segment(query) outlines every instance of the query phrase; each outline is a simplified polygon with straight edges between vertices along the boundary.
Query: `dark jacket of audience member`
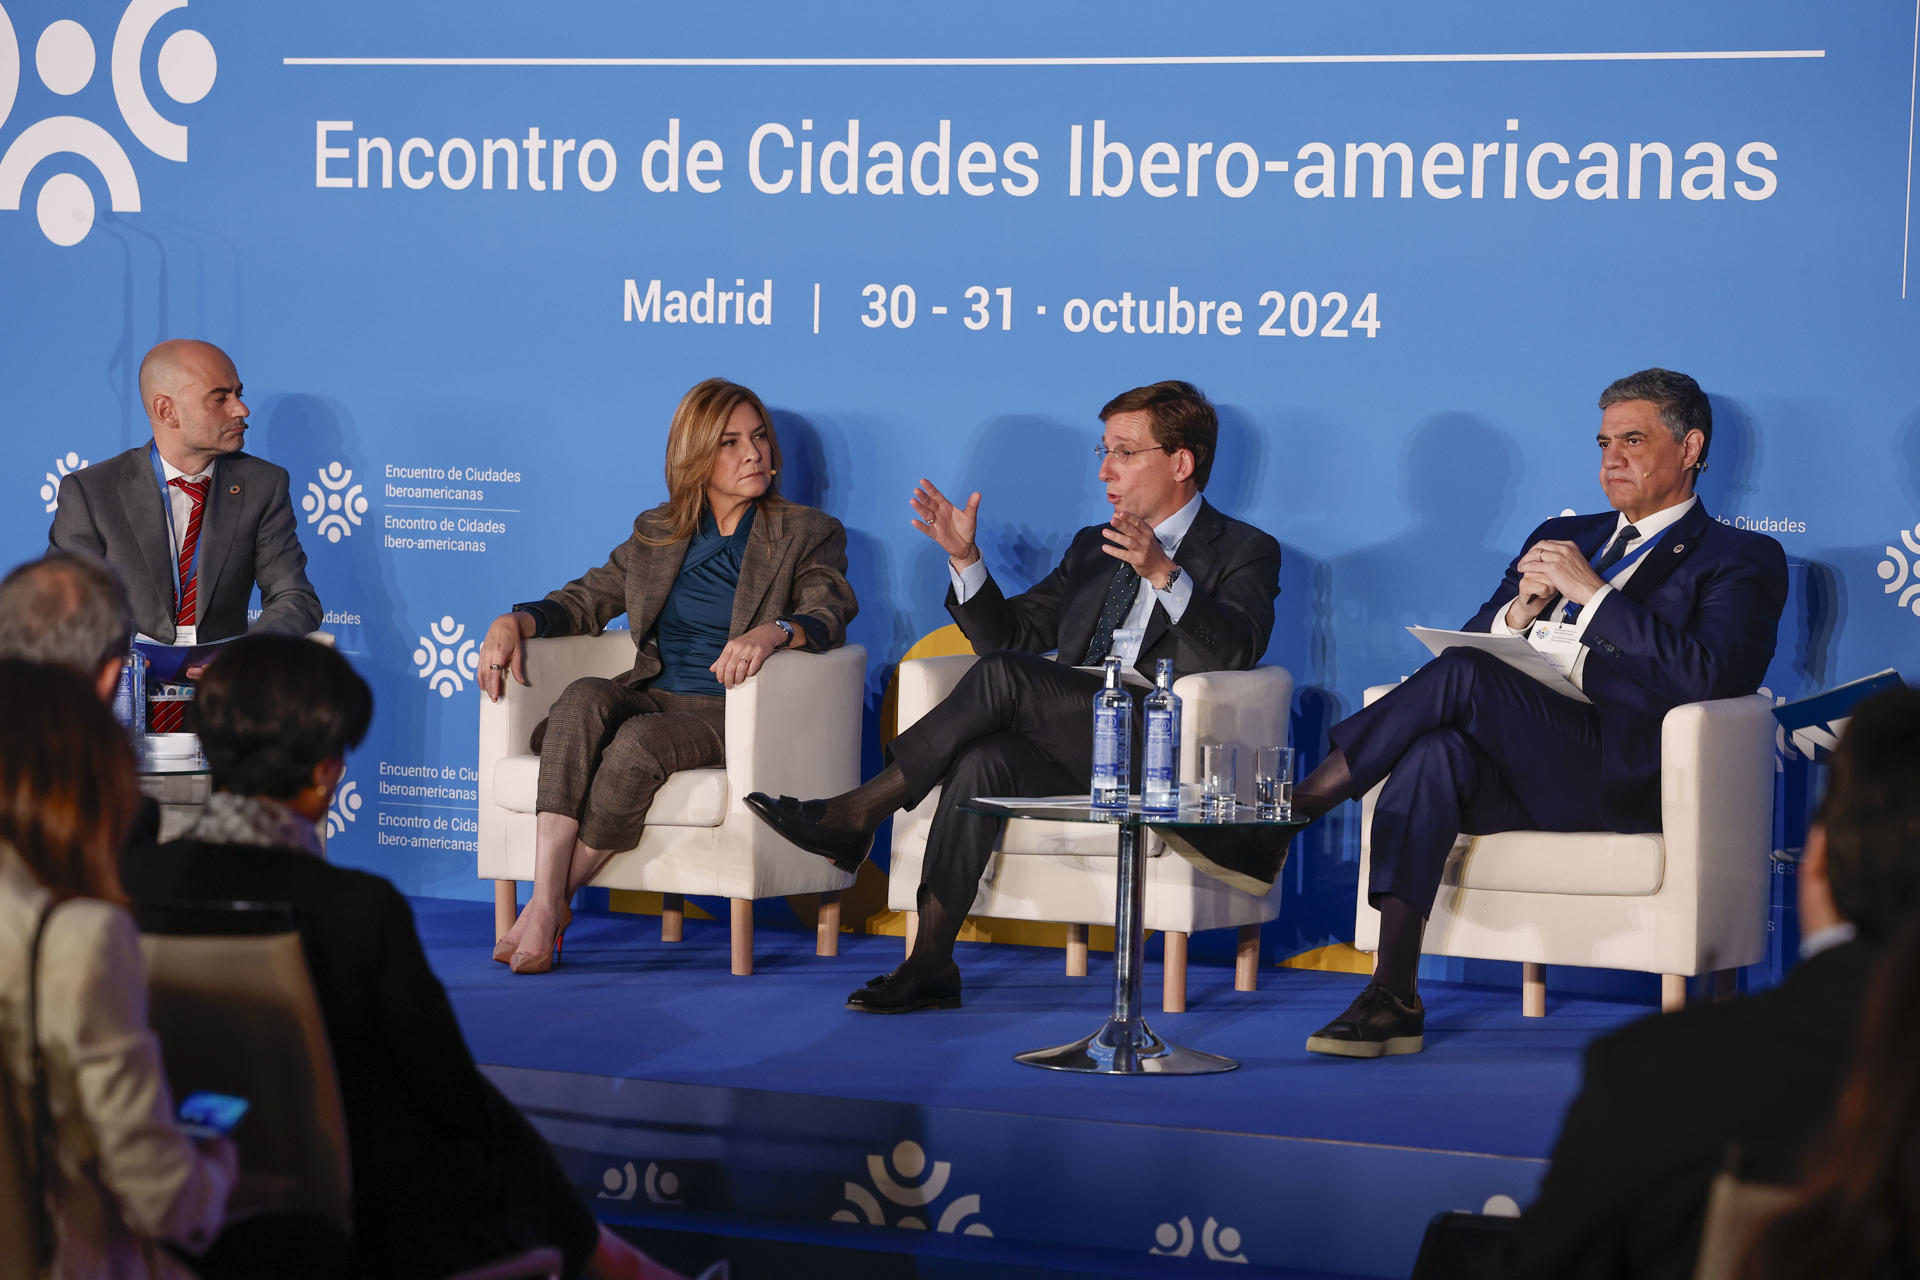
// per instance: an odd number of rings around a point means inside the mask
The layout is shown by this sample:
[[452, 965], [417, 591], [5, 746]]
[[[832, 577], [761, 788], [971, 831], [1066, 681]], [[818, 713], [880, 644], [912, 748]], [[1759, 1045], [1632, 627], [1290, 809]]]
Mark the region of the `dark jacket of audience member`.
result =
[[[1708, 1188], [1714, 1175], [1738, 1157], [1733, 1171], [1754, 1181], [1793, 1182], [1810, 1141], [1829, 1119], [1849, 1066], [1872, 972], [1882, 946], [1920, 900], [1920, 690], [1898, 689], [1861, 704], [1832, 760], [1829, 788], [1799, 870], [1803, 925], [1825, 913], [1852, 925], [1855, 935], [1804, 959], [1778, 988], [1750, 997], [1641, 1020], [1588, 1046], [1583, 1088], [1568, 1110], [1539, 1199], [1522, 1216], [1513, 1272], [1526, 1277], [1691, 1277], [1697, 1255]], [[1812, 912], [1808, 904], [1830, 890], [1824, 913]]]
[[539, 1244], [559, 1245], [574, 1276], [594, 1252], [599, 1228], [542, 1139], [477, 1070], [443, 988], [426, 962], [408, 904], [386, 879], [324, 862], [313, 824], [324, 815], [345, 751], [363, 736], [371, 716], [371, 692], [341, 656], [309, 640], [261, 636], [235, 640], [203, 677], [197, 697], [198, 726], [216, 788], [205, 815], [185, 837], [129, 861], [126, 888], [136, 900], [262, 900], [292, 905], [323, 1014], [343, 1098], [352, 1159], [356, 1276], [443, 1275]]
[[1815, 1145], [1815, 1158], [1795, 1204], [1764, 1226], [1749, 1250], [1742, 1272], [1743, 1280], [1825, 1280], [1829, 1277], [1914, 1277], [1920, 1272], [1920, 1024], [1920, 920], [1915, 920], [1884, 961], [1870, 995], [1854, 1067], [1841, 1095], [1831, 1128]]

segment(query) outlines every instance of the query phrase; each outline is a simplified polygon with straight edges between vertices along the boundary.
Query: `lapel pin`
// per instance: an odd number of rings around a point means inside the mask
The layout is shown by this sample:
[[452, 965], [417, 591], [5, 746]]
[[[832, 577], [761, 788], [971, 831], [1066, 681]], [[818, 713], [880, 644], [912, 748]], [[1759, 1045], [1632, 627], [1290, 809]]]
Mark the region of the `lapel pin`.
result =
[[1677, 543], [1673, 548], [1673, 553], [1678, 554], [1684, 551], [1685, 547], [1685, 543]]
[[229, 489], [229, 495], [237, 495], [241, 493], [241, 487], [237, 484], [232, 484]]

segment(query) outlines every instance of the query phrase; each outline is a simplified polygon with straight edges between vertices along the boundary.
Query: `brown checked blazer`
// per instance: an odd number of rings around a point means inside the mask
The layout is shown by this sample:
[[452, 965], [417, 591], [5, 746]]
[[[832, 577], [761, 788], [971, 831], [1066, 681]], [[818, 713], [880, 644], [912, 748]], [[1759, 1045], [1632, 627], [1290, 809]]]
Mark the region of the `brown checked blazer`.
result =
[[[859, 612], [856, 597], [846, 578], [846, 534], [841, 522], [826, 513], [774, 497], [762, 499], [746, 546], [729, 630], [733, 637], [783, 616], [805, 632], [808, 649], [827, 650], [844, 642], [847, 623]], [[625, 612], [636, 647], [634, 667], [616, 680], [629, 687], [644, 684], [658, 674], [662, 666], [653, 632], [657, 618], [678, 576], [687, 548], [687, 539], [656, 546], [641, 539], [642, 531], [664, 530], [667, 511], [665, 504], [637, 516], [632, 536], [613, 550], [607, 561], [538, 601], [515, 605], [536, 615], [538, 636], [599, 634], [610, 620]]]

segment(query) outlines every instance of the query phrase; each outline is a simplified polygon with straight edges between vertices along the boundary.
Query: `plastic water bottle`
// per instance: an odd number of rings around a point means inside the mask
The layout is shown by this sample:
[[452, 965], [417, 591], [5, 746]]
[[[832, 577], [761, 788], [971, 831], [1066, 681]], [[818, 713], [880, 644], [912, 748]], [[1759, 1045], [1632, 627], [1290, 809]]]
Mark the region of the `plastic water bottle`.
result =
[[1122, 685], [1120, 659], [1111, 655], [1105, 659], [1105, 685], [1095, 697], [1093, 712], [1093, 756], [1091, 806], [1096, 809], [1122, 811], [1127, 808], [1131, 755], [1131, 732], [1132, 694]]
[[146, 725], [145, 659], [136, 646], [131, 646], [123, 662], [116, 689], [113, 705], [114, 715], [137, 747], [141, 744]]
[[1157, 661], [1155, 686], [1144, 701], [1144, 751], [1142, 775], [1142, 810], [1164, 814], [1177, 812], [1179, 805], [1179, 758], [1181, 731], [1182, 700], [1172, 691], [1173, 665], [1169, 658]]

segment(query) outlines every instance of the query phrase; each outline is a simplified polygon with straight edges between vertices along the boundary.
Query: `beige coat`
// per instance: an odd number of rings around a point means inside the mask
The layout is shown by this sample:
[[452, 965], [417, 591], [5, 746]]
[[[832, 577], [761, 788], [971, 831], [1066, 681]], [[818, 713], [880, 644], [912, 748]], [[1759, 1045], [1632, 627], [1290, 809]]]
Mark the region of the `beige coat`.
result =
[[[233, 1177], [232, 1165], [208, 1156], [174, 1126], [172, 1101], [156, 1037], [149, 1028], [146, 977], [134, 923], [125, 910], [95, 899], [70, 899], [50, 919], [41, 944], [39, 1036], [47, 1064], [59, 1176], [55, 1217], [57, 1248], [55, 1275], [63, 1280], [169, 1280], [187, 1275], [154, 1241], [172, 1239], [192, 1250], [206, 1247], [220, 1228]], [[0, 843], [0, 1059], [22, 1140], [30, 1142], [26, 1016], [28, 954], [36, 923], [49, 894], [10, 847]]]

